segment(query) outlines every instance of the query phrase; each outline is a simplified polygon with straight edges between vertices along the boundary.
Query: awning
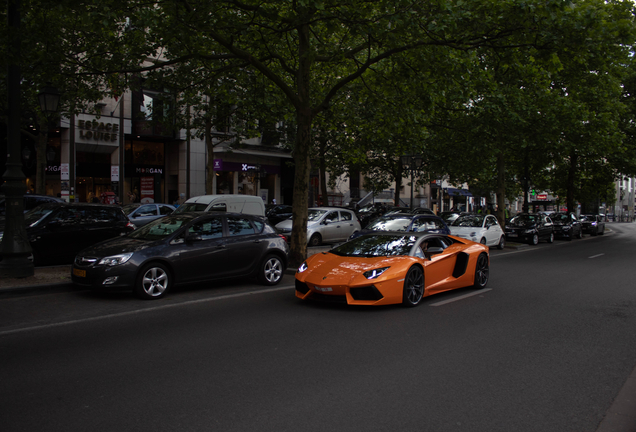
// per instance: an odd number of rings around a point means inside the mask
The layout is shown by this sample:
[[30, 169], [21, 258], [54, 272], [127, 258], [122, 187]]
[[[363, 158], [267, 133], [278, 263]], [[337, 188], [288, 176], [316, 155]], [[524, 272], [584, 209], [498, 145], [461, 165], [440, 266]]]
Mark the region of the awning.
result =
[[465, 189], [450, 188], [446, 188], [445, 190], [448, 195], [455, 196], [472, 196], [471, 192]]

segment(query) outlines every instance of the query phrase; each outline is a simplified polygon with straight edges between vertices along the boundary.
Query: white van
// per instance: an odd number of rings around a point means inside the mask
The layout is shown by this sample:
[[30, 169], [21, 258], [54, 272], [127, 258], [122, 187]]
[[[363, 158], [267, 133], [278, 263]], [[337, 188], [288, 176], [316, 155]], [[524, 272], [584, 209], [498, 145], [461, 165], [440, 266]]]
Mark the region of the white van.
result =
[[192, 211], [218, 211], [240, 213], [261, 216], [265, 217], [265, 208], [263, 200], [260, 196], [256, 196], [236, 194], [222, 194], [218, 195], [205, 195], [190, 198], [178, 207], [174, 213], [178, 213]]

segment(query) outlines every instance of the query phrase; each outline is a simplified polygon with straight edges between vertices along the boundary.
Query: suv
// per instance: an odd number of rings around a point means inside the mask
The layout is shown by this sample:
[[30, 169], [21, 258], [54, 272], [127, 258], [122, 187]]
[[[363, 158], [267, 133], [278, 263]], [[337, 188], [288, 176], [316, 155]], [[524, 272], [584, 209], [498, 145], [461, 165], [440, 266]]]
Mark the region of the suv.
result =
[[[41, 205], [25, 214], [26, 234], [31, 246], [35, 265], [52, 264], [71, 264], [76, 254], [82, 249], [108, 239], [129, 233], [135, 229], [134, 225], [130, 222], [119, 206], [99, 204], [77, 203], [50, 203]], [[0, 231], [4, 231], [4, 226], [0, 226]]]

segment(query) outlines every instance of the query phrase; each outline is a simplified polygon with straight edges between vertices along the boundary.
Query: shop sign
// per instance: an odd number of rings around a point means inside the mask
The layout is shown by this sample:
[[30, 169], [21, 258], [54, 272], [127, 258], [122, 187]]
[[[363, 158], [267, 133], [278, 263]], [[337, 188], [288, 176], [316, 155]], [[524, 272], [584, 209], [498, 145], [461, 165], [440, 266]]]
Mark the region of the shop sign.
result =
[[163, 174], [163, 168], [161, 167], [138, 167], [136, 168], [135, 169], [135, 173], [138, 174]]
[[69, 173], [69, 163], [62, 163], [60, 167], [60, 175], [61, 180], [70, 180]]
[[548, 195], [546, 194], [538, 194], [537, 196], [537, 200], [542, 200], [544, 201], [548, 199]]
[[214, 171], [223, 171], [223, 160], [221, 159], [214, 159], [214, 163], [213, 168]]
[[108, 143], [117, 143], [119, 136], [119, 123], [113, 122], [107, 122], [99, 121], [95, 119], [91, 120], [87, 120], [79, 119], [77, 125], [79, 137], [76, 141], [84, 143], [91, 141], [94, 141]]
[[119, 180], [119, 166], [117, 165], [111, 165], [111, 181], [114, 182], [118, 182]]

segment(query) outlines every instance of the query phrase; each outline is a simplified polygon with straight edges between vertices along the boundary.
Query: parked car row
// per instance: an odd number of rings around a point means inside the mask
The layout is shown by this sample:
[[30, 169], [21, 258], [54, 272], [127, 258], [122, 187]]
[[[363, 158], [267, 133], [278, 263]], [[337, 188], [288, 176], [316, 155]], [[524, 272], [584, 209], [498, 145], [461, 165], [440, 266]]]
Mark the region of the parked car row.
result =
[[578, 217], [574, 214], [570, 212], [560, 212], [549, 215], [541, 213], [534, 214], [526, 213], [519, 214], [511, 219], [506, 225], [505, 230], [506, 238], [510, 241], [518, 241], [536, 245], [542, 240], [552, 243], [557, 238], [569, 240], [576, 238], [580, 239], [586, 233], [594, 236], [604, 234], [605, 228], [605, 224], [601, 216], [597, 215], [582, 215]]

